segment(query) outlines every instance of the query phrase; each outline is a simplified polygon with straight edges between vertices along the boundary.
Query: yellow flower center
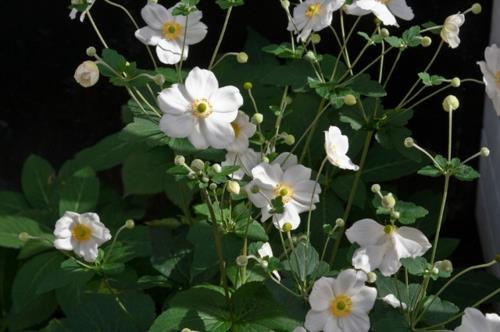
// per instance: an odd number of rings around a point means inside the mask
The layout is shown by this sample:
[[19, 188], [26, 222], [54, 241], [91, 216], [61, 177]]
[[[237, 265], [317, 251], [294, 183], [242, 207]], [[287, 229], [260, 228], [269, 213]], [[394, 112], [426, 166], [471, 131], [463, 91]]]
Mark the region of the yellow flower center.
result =
[[72, 236], [75, 240], [80, 241], [87, 241], [91, 238], [92, 234], [92, 230], [89, 226], [82, 224], [78, 224], [71, 229]]
[[173, 40], [177, 39], [181, 35], [182, 29], [181, 25], [175, 22], [165, 22], [162, 28], [163, 35], [165, 39], [169, 40]]
[[232, 127], [234, 132], [235, 137], [238, 138], [240, 133], [241, 129], [240, 125], [235, 121], [234, 120], [231, 124]]
[[392, 0], [378, 0], [385, 5], [386, 5], [390, 4]]
[[500, 71], [499, 71], [495, 73], [496, 83], [499, 88], [500, 86]]
[[278, 183], [275, 188], [273, 192], [275, 198], [276, 197], [281, 196], [283, 203], [284, 204], [286, 204], [292, 200], [294, 192], [292, 188], [288, 184]]
[[307, 10], [305, 12], [305, 16], [309, 17], [310, 18], [316, 15], [318, 15], [321, 9], [321, 7], [320, 3], [316, 3], [308, 6]]
[[192, 104], [192, 110], [191, 108], [192, 114], [196, 117], [201, 118], [205, 118], [209, 116], [212, 112], [212, 107], [208, 101], [209, 100], [203, 99], [196, 99]]
[[395, 230], [395, 227], [391, 225], [386, 225], [384, 228], [384, 233], [390, 235], [388, 234], [392, 234]]
[[352, 299], [348, 296], [344, 294], [341, 294], [331, 300], [331, 302], [330, 309], [333, 316], [342, 318], [345, 317], [349, 316], [352, 310]]

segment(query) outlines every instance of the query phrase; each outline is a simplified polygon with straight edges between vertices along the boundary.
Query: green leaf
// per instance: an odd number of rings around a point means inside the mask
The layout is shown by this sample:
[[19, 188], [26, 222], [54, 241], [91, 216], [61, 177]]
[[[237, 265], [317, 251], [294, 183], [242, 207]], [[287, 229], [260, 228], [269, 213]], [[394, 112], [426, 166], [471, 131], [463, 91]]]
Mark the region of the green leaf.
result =
[[401, 38], [394, 36], [387, 36], [389, 37], [385, 37], [384, 39], [389, 45], [393, 47], [398, 48], [402, 47], [404, 42]]
[[35, 155], [30, 155], [23, 165], [21, 182], [23, 191], [26, 198], [31, 205], [36, 208], [45, 208], [49, 205], [50, 199], [50, 193], [51, 185], [55, 176], [55, 171], [51, 165], [44, 159]]
[[22, 212], [30, 209], [29, 205], [22, 194], [16, 192], [6, 191], [0, 191], [0, 214], [14, 214]]
[[71, 332], [66, 324], [66, 320], [52, 319], [47, 326], [40, 331], [41, 332]]
[[428, 309], [424, 315], [422, 321], [430, 325], [437, 324], [447, 320], [459, 312], [460, 309], [454, 304], [448, 301], [446, 301], [432, 295], [426, 298], [424, 304]]
[[454, 167], [453, 174], [458, 180], [463, 181], [472, 181], [480, 177], [480, 175], [475, 169], [470, 166], [462, 164], [455, 168]]
[[0, 246], [4, 247], [20, 249], [24, 244], [18, 237], [21, 232], [25, 232], [33, 236], [40, 236], [42, 233], [38, 223], [30, 219], [24, 217], [16, 216], [0, 216]]
[[[27, 331], [29, 327], [34, 328], [29, 330], [33, 331], [35, 326], [39, 325], [53, 316], [57, 308], [57, 302], [53, 293], [47, 293], [33, 298], [33, 299], [22, 308], [17, 311], [10, 311], [8, 318], [8, 323], [9, 331], [15, 332], [18, 331]], [[71, 332], [66, 330], [53, 330], [59, 332]]]
[[407, 30], [403, 32], [402, 37], [403, 40], [406, 45], [410, 47], [415, 47], [420, 45], [421, 38], [420, 34], [420, 30], [421, 30], [419, 26], [413, 26]]
[[[335, 178], [333, 180], [332, 186], [333, 190], [342, 200], [347, 201], [349, 197], [352, 187], [354, 180], [355, 175], [351, 174], [346, 175], [342, 175]], [[360, 208], [364, 208], [366, 200], [367, 194], [366, 185], [360, 180], [354, 199], [353, 204]]]
[[362, 74], [351, 83], [349, 85], [350, 88], [361, 95], [372, 97], [383, 97], [387, 95], [386, 91], [381, 84], [376, 81], [370, 79], [370, 76], [366, 74]]
[[379, 145], [374, 145], [369, 151], [363, 177], [366, 182], [379, 182], [393, 180], [413, 173], [421, 167], [421, 164], [409, 159], [403, 158], [399, 155], [394, 153], [393, 151], [387, 150]]
[[191, 13], [197, 10], [196, 6], [199, 2], [201, 0], [182, 0], [178, 3], [179, 4], [173, 8], [175, 9], [171, 12], [173, 16], [177, 16], [181, 15], [183, 16], [187, 16]]
[[425, 270], [429, 268], [430, 265], [425, 258], [421, 257], [417, 257], [413, 258], [409, 257], [410, 258], [404, 258], [400, 260], [403, 266], [407, 269], [409, 274], [420, 276], [424, 274]]
[[258, 221], [252, 220], [248, 226], [248, 231], [246, 221], [245, 223], [239, 222], [236, 227], [235, 232], [237, 236], [244, 238], [246, 235], [250, 241], [260, 241], [267, 242], [269, 239], [265, 230], [262, 225]]
[[82, 213], [93, 211], [97, 204], [99, 192], [99, 181], [93, 169], [89, 167], [87, 167], [78, 171], [69, 178], [64, 181], [60, 190], [59, 213], [62, 216], [67, 211]]
[[278, 45], [277, 44], [273, 44], [263, 47], [262, 50], [267, 53], [273, 54], [279, 58], [290, 59], [301, 59], [303, 55], [304, 51], [304, 47], [300, 45], [296, 46], [293, 50], [291, 43], [282, 43]]
[[425, 86], [438, 86], [442, 84], [445, 80], [445, 78], [441, 76], [437, 75], [432, 75], [432, 76], [425, 72], [420, 72], [422, 73], [418, 73], [418, 75], [422, 82]]
[[[403, 224], [411, 224], [415, 223], [417, 219], [425, 217], [429, 213], [426, 209], [411, 202], [407, 202], [399, 200], [396, 201], [395, 211], [399, 212], [400, 216], [399, 221]], [[390, 209], [385, 208], [380, 205], [380, 197], [376, 196], [374, 200], [374, 206], [377, 207], [377, 214], [390, 215], [391, 213]]]
[[438, 169], [433, 165], [429, 165], [420, 169], [417, 173], [420, 175], [432, 177], [438, 177], [442, 175], [443, 175], [442, 171]]
[[[46, 293], [52, 290], [63, 287], [71, 283], [79, 285], [83, 285], [93, 277], [95, 273], [94, 271], [84, 269], [79, 265], [75, 263], [79, 269], [73, 269], [63, 268], [65, 262], [63, 262], [60, 267], [48, 272], [40, 281], [38, 285], [37, 284], [36, 294], [41, 294]], [[73, 259], [69, 259], [69, 261], [74, 261]]]
[[319, 263], [319, 256], [313, 246], [300, 242], [295, 248], [289, 255], [290, 260], [286, 262], [287, 268], [295, 273], [302, 281], [306, 281], [308, 276], [312, 274], [316, 269]]
[[220, 8], [225, 10], [231, 8], [229, 7], [234, 7], [244, 5], [244, 0], [216, 0], [216, 2], [220, 7]]

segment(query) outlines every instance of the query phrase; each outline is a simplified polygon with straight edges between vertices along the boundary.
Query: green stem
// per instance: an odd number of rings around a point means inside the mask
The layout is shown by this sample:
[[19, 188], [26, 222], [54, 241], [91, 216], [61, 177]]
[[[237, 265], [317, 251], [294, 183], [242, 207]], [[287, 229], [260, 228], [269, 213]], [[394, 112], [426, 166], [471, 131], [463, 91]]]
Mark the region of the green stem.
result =
[[349, 55], [347, 47], [347, 45], [345, 30], [344, 21], [343, 10], [340, 10], [340, 14], [341, 30], [343, 45], [346, 45], [344, 48], [345, 57], [346, 63], [352, 77], [353, 73]]
[[324, 166], [325, 166], [327, 161], [328, 161], [328, 157], [325, 157], [322, 162], [319, 169], [318, 173], [316, 177], [314, 186], [309, 205], [309, 209], [307, 221], [307, 233], [308, 246], [310, 243], [310, 226], [312, 213], [313, 199], [316, 192], [317, 187], [319, 183], [319, 179], [323, 170]]
[[188, 27], [188, 21], [189, 15], [187, 15], [185, 20], [183, 41], [182, 44], [181, 51], [181, 55], [179, 63], [179, 65], [177, 68], [178, 81], [182, 83], [182, 69], [184, 58], [184, 52], [186, 44], [187, 31]]
[[[422, 98], [418, 101], [408, 107], [405, 108], [409, 109], [412, 109], [429, 99], [438, 94], [442, 92], [451, 87], [451, 85], [447, 85], [435, 91], [427, 96]], [[404, 107], [411, 99], [401, 105], [400, 108], [400, 109]]]
[[[299, 163], [303, 163], [302, 162], [306, 155], [311, 141], [314, 135], [320, 116], [317, 116], [321, 114], [326, 101], [325, 99], [322, 99], [318, 107], [317, 114], [315, 118], [311, 124], [311, 127], [306, 140], [305, 143], [304, 148], [299, 159]], [[297, 144], [299, 143], [298, 141]]]
[[107, 44], [99, 30], [89, 10], [87, 13], [87, 15], [92, 26], [98, 37], [105, 48], [109, 48]]
[[400, 48], [395, 60], [392, 65], [388, 75], [386, 78], [385, 82], [384, 82], [383, 86], [385, 89], [392, 76], [399, 61], [403, 52]]
[[232, 10], [232, 6], [227, 10], [226, 15], [221, 32], [217, 43], [209, 64], [208, 69], [211, 70], [215, 61], [217, 55], [222, 42], [228, 25], [229, 20]]

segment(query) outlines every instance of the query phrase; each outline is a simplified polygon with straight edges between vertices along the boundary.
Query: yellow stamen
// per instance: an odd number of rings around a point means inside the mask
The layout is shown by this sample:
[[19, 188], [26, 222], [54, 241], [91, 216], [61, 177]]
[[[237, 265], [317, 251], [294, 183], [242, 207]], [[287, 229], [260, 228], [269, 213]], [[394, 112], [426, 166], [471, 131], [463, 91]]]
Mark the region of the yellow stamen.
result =
[[205, 118], [209, 116], [212, 112], [212, 107], [208, 100], [204, 99], [197, 99], [192, 103], [191, 108], [192, 114], [196, 117], [201, 118]]
[[181, 25], [175, 22], [167, 22], [163, 25], [162, 29], [163, 35], [165, 39], [169, 40], [173, 40], [178, 39], [182, 32], [182, 28]]
[[286, 204], [292, 200], [293, 196], [294, 193], [293, 188], [286, 184], [282, 183], [278, 183], [275, 188], [273, 192], [275, 198], [276, 197], [281, 196], [283, 203], [284, 204]]
[[305, 16], [309, 17], [310, 18], [316, 15], [318, 15], [321, 9], [321, 7], [320, 3], [315, 3], [317, 4], [312, 4], [308, 6], [307, 10], [305, 12]]
[[241, 128], [239, 124], [235, 121], [234, 120], [231, 124], [232, 128], [233, 128], [235, 137], [238, 138], [240, 134]]
[[499, 88], [500, 86], [500, 71], [499, 71], [495, 73], [496, 83]]
[[343, 318], [349, 316], [352, 310], [352, 299], [348, 296], [344, 294], [340, 294], [331, 300], [330, 310], [333, 316]]
[[92, 230], [89, 226], [82, 224], [78, 224], [71, 229], [72, 236], [75, 240], [80, 241], [87, 241], [91, 238], [92, 234]]
[[384, 233], [387, 234], [391, 234], [395, 231], [395, 227], [391, 225], [386, 225], [384, 228]]

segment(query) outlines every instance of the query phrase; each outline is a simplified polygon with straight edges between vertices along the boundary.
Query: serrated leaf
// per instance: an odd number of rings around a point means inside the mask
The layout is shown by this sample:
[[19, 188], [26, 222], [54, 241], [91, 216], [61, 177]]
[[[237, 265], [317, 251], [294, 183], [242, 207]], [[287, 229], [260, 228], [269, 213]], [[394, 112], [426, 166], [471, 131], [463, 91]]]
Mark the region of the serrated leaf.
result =
[[403, 258], [400, 260], [403, 266], [407, 269], [409, 274], [420, 276], [424, 274], [425, 270], [428, 269], [429, 264], [428, 263], [426, 259], [422, 257], [417, 257], [413, 258], [409, 257], [410, 258]]
[[428, 165], [418, 170], [417, 174], [425, 176], [434, 177], [438, 177], [444, 174], [438, 169], [434, 166]]
[[304, 46], [298, 45], [293, 49], [291, 43], [282, 43], [280, 44], [273, 44], [263, 47], [262, 50], [267, 53], [275, 55], [279, 58], [290, 59], [301, 59], [303, 55], [304, 51]]
[[361, 95], [372, 97], [383, 97], [387, 95], [386, 91], [382, 85], [376, 81], [370, 79], [369, 75], [363, 74], [349, 84], [350, 88]]
[[461, 164], [453, 170], [453, 174], [458, 180], [465, 181], [472, 181], [480, 177], [480, 174], [475, 169], [470, 166]]
[[307, 245], [301, 241], [289, 255], [289, 261], [287, 261], [287, 267], [297, 275], [302, 281], [306, 281], [308, 276], [310, 276], [316, 269], [319, 263], [319, 256], [315, 249], [311, 245]]
[[21, 248], [24, 244], [18, 237], [21, 232], [25, 232], [33, 236], [39, 236], [43, 233], [40, 229], [39, 224], [34, 220], [19, 216], [0, 216], [0, 246], [10, 248]]
[[61, 217], [66, 211], [81, 213], [93, 211], [97, 205], [99, 190], [99, 181], [93, 169], [89, 167], [87, 167], [80, 170], [64, 181], [60, 190], [59, 213]]
[[46, 208], [50, 202], [50, 193], [51, 185], [55, 176], [55, 171], [51, 165], [44, 159], [35, 155], [30, 155], [25, 162], [23, 166], [21, 181], [23, 191], [26, 198], [31, 205], [36, 208]]
[[225, 10], [231, 8], [229, 7], [234, 7], [244, 5], [244, 0], [216, 0], [216, 2], [220, 7], [220, 8]]

